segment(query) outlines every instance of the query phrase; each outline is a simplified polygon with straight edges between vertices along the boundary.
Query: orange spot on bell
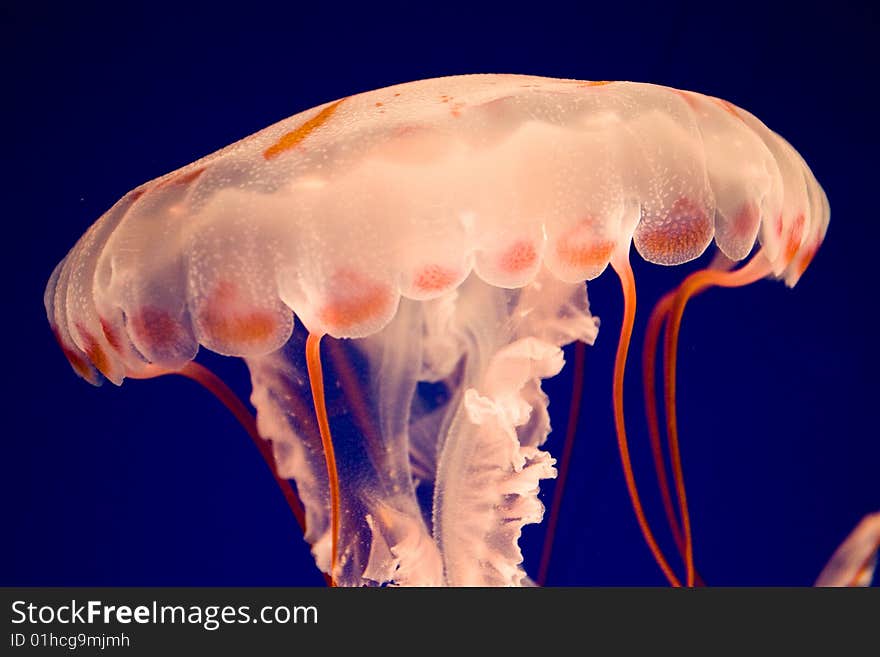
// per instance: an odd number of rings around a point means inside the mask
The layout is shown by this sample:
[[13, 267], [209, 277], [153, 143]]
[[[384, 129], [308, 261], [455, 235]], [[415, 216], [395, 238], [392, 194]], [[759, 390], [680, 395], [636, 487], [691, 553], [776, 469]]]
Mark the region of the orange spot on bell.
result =
[[653, 254], [674, 257], [680, 254], [689, 252], [707, 243], [711, 238], [713, 226], [707, 219], [704, 209], [686, 197], [681, 197], [674, 202], [669, 210], [662, 219], [642, 234], [640, 238], [642, 247]]
[[107, 320], [103, 318], [100, 318], [100, 324], [105, 338], [112, 348], [121, 353], [123, 349], [123, 343], [114, 326]]
[[737, 107], [728, 101], [717, 97], [711, 97], [715, 102], [726, 111], [738, 119], [743, 120], [741, 115], [740, 115]]
[[205, 172], [206, 168], [205, 167], [201, 167], [180, 175], [169, 178], [156, 184], [151, 190], [159, 190], [173, 185], [176, 186], [185, 186], [195, 181]]
[[807, 249], [801, 261], [797, 265], [795, 270], [797, 278], [800, 278], [809, 266], [817, 253], [820, 246], [820, 242], [817, 238]]
[[612, 83], [615, 81], [605, 80], [601, 80], [599, 81], [584, 81], [577, 86], [582, 87], [594, 87], [607, 85]]
[[791, 262], [797, 254], [799, 248], [802, 240], [805, 221], [804, 215], [800, 214], [795, 219], [792, 224], [786, 243], [784, 255], [785, 257], [785, 262]]
[[778, 239], [782, 237], [783, 229], [783, 218], [781, 214], [777, 218], [774, 227], [775, 237]]
[[760, 208], [755, 202], [746, 202], [737, 213], [733, 222], [733, 235], [740, 239], [751, 237], [760, 218]]
[[670, 90], [684, 100], [691, 108], [695, 110], [699, 108], [699, 103], [697, 98], [692, 93], [677, 89], [670, 88]]
[[333, 292], [332, 297], [318, 310], [318, 318], [323, 324], [336, 329], [346, 329], [373, 319], [387, 312], [393, 300], [390, 288], [386, 285], [378, 283], [356, 272], [348, 270], [340, 270], [336, 274], [330, 287]]
[[533, 243], [526, 240], [516, 241], [502, 253], [499, 259], [499, 265], [501, 269], [509, 273], [520, 273], [532, 267], [536, 262], [538, 255]]
[[455, 281], [458, 275], [457, 271], [435, 264], [424, 266], [416, 275], [413, 282], [413, 286], [417, 289], [423, 292], [434, 292], [443, 290], [451, 286]]
[[149, 306], [145, 306], [131, 316], [129, 321], [132, 332], [142, 341], [151, 345], [156, 350], [170, 349], [188, 339], [188, 335], [183, 327], [171, 314], [164, 310]]
[[615, 241], [600, 237], [602, 222], [594, 217], [587, 215], [560, 236], [556, 242], [555, 250], [558, 257], [564, 264], [580, 269], [599, 267], [604, 265], [609, 261], [615, 245]]
[[587, 239], [579, 238], [577, 229], [573, 229], [570, 235], [565, 236], [557, 242], [556, 251], [558, 256], [565, 264], [578, 268], [588, 268], [601, 266], [609, 262], [612, 253], [615, 246], [615, 242], [604, 239]]
[[87, 360], [81, 356], [78, 350], [66, 344], [57, 329], [53, 327], [52, 332], [64, 355], [76, 373], [81, 377], [92, 383], [96, 383], [97, 380], [93, 371]]
[[272, 159], [285, 152], [295, 148], [313, 132], [325, 123], [333, 115], [340, 105], [345, 99], [341, 99], [327, 106], [310, 119], [306, 120], [303, 124], [291, 131], [283, 135], [272, 145], [267, 148], [263, 153], [264, 158], [268, 160]]
[[107, 377], [111, 367], [111, 361], [101, 347], [97, 339], [88, 332], [83, 326], [78, 324], [77, 329], [84, 343], [86, 354], [93, 365]]
[[239, 297], [237, 285], [230, 281], [221, 281], [214, 289], [199, 315], [199, 319], [206, 332], [215, 340], [224, 344], [258, 344], [271, 338], [278, 331], [278, 323], [272, 312], [260, 309], [249, 309], [244, 307]]

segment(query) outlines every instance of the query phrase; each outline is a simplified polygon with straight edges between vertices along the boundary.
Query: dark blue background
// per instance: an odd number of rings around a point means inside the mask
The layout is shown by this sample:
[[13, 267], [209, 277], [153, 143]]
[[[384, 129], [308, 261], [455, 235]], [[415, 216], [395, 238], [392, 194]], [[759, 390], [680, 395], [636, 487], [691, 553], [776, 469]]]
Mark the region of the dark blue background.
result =
[[[719, 95], [752, 111], [800, 150], [830, 197], [833, 219], [824, 247], [796, 289], [769, 282], [704, 295], [689, 308], [682, 337], [680, 416], [698, 565], [708, 582], [719, 584], [810, 584], [836, 546], [863, 514], [880, 508], [875, 270], [878, 246], [876, 85], [878, 16], [875, 10], [839, 2], [813, 6], [670, 1], [652, 9], [616, 2], [499, 6], [493, 10], [416, 2], [357, 10], [334, 3], [260, 5], [247, 1], [237, 11], [210, 4], [197, 7], [33, 8], [4, 4], [2, 15], [4, 231], [4, 416], [0, 484], [0, 584], [321, 585], [295, 524], [250, 440], [211, 396], [190, 382], [171, 378], [94, 389], [74, 376], [51, 337], [42, 306], [43, 287], [54, 265], [92, 222], [127, 190], [291, 114], [338, 97], [398, 82], [468, 72], [519, 72], [561, 77], [649, 81]], [[608, 273], [589, 287], [593, 311], [604, 319], [598, 342], [588, 353], [585, 406], [550, 584], [659, 584], [663, 581], [638, 532], [623, 484], [611, 423], [609, 382], [622, 302], [615, 278]], [[641, 488], [655, 526], [662, 520], [645, 444], [637, 367], [628, 377], [630, 425]], [[639, 262], [635, 266], [641, 301], [638, 331], [653, 300], [693, 267], [667, 269]], [[557, 429], [548, 446], [558, 454], [570, 383], [569, 373], [547, 384]], [[202, 353], [243, 395], [249, 394], [244, 364]], [[528, 566], [534, 572], [543, 529], [531, 527], [524, 538]]]

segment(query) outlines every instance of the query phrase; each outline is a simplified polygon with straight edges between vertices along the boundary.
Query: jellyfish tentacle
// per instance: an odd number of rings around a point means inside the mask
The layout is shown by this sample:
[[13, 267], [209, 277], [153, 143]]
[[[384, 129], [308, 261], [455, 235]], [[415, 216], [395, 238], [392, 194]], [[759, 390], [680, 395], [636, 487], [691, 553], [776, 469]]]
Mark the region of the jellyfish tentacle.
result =
[[653, 310], [646, 327], [643, 350], [643, 386], [646, 417], [655, 470], [663, 506], [672, 535], [683, 561], [685, 555], [683, 534], [673, 504], [671, 492], [665, 464], [659, 426], [659, 417], [657, 405], [656, 383], [655, 379], [657, 347], [661, 330], [665, 329], [674, 297], [674, 291], [668, 293], [658, 301]]
[[536, 582], [538, 586], [544, 586], [547, 579], [558, 520], [577, 429], [580, 412], [583, 385], [586, 344], [580, 340], [575, 342], [573, 359], [574, 363], [572, 390], [566, 432], [563, 449], [559, 464], [557, 480], [554, 489], [554, 493]]
[[306, 354], [307, 368], [312, 395], [325, 455], [330, 491], [331, 513], [331, 558], [330, 577], [332, 582], [336, 570], [340, 519], [340, 496], [338, 476], [335, 455], [326, 407], [323, 383], [323, 374], [320, 356], [320, 348], [321, 334], [310, 333], [306, 342]]
[[[677, 287], [667, 293], [655, 304], [646, 327], [643, 348], [643, 387], [645, 402], [645, 408], [654, 465], [665, 513], [674, 539], [683, 563], [685, 562], [685, 544], [680, 523], [673, 504], [661, 439], [656, 388], [656, 359], [660, 333], [668, 331], [668, 321], [677, 290]], [[726, 271], [735, 263], [719, 251], [708, 266], [709, 269]], [[695, 583], [701, 586], [705, 583], [698, 572], [694, 572]]]
[[624, 298], [624, 313], [615, 360], [613, 382], [613, 401], [615, 426], [625, 481], [638, 524], [645, 540], [655, 560], [672, 586], [680, 587], [681, 583], [663, 554], [648, 524], [638, 492], [633, 472], [625, 428], [623, 397], [623, 387], [626, 362], [634, 323], [636, 307], [636, 287], [627, 249], [612, 256], [611, 263], [620, 280]]
[[[686, 560], [684, 536], [673, 503], [661, 438], [655, 377], [657, 348], [659, 342], [660, 332], [668, 330], [668, 320], [676, 290], [672, 290], [659, 300], [655, 306], [647, 324], [643, 349], [643, 386], [646, 415], [654, 465], [664, 509], [673, 538], [683, 564]], [[696, 586], [703, 586], [706, 582], [695, 569], [694, 577]]]
[[675, 297], [670, 309], [664, 343], [664, 368], [665, 404], [668, 440], [685, 544], [686, 578], [688, 586], [694, 586], [695, 580], [692, 534], [681, 461], [676, 406], [677, 345], [684, 309], [690, 298], [712, 286], [727, 287], [738, 287], [747, 285], [767, 276], [772, 273], [771, 264], [760, 249], [747, 264], [735, 271], [721, 271], [709, 268], [697, 271], [686, 277], [675, 293]]
[[[339, 530], [333, 579], [335, 586], [443, 585], [442, 564], [415, 491], [415, 483], [405, 466], [408, 459], [406, 431], [399, 428], [406, 421], [407, 405], [416, 388], [419, 342], [403, 344], [400, 336], [412, 331], [413, 321], [421, 317], [417, 302], [401, 303], [401, 310], [383, 334], [367, 340], [338, 342], [324, 335], [321, 340], [322, 383], [335, 458], [339, 489]], [[306, 356], [308, 328], [298, 321], [291, 342], [276, 353], [246, 359], [254, 387], [253, 400], [261, 434], [273, 439], [273, 450], [281, 472], [295, 482], [305, 508], [309, 531], [306, 537], [320, 572], [331, 573], [332, 547], [331, 490], [323, 441], [314, 407]], [[362, 397], [366, 425], [358, 421], [353, 394]], [[352, 379], [347, 384], [342, 367], [347, 367]], [[365, 438], [363, 426], [373, 433], [373, 438]]]

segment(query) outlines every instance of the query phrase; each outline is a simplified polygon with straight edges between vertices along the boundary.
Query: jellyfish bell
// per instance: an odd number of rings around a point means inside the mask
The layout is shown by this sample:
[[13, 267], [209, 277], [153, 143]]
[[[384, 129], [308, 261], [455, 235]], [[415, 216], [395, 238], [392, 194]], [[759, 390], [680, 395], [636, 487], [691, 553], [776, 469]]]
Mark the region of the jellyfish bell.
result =
[[[828, 199], [795, 149], [747, 112], [717, 98], [648, 84], [583, 82], [513, 75], [470, 75], [414, 82], [351, 96], [301, 113], [130, 192], [94, 224], [53, 271], [44, 303], [56, 337], [76, 373], [94, 383], [178, 371], [208, 383], [222, 397], [222, 385], [190, 364], [200, 346], [246, 360], [252, 378], [256, 425], [236, 406], [250, 432], [271, 444], [271, 462], [280, 483], [292, 478], [304, 511], [300, 517], [318, 567], [337, 584], [518, 585], [528, 582], [518, 541], [523, 525], [542, 521], [539, 482], [556, 476], [555, 460], [541, 448], [550, 432], [548, 401], [540, 382], [563, 369], [563, 345], [593, 343], [600, 323], [589, 311], [585, 283], [611, 266], [621, 280], [626, 308], [614, 374], [615, 424], [629, 493], [646, 540], [671, 583], [694, 583], [696, 576], [674, 417], [675, 344], [687, 299], [711, 286], [740, 286], [769, 275], [794, 286], [822, 242], [829, 221]], [[687, 575], [677, 576], [652, 535], [629, 462], [623, 407], [623, 377], [635, 310], [635, 283], [629, 263], [631, 245], [649, 262], [674, 266], [699, 257], [714, 240], [723, 256], [715, 266], [692, 275], [658, 307], [652, 355], [663, 326], [668, 439], [676, 488], [663, 490]]]

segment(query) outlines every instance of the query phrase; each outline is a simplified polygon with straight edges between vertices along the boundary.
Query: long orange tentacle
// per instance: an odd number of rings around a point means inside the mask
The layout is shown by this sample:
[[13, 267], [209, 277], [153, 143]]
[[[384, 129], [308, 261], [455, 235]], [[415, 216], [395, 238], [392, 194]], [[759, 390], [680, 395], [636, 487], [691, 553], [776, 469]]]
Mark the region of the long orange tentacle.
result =
[[655, 560], [672, 586], [678, 587], [682, 584], [671, 568], [659, 547], [647, 522], [637, 489], [632, 468], [625, 428], [623, 399], [624, 377], [627, 356], [633, 329], [636, 306], [636, 290], [634, 278], [627, 254], [613, 257], [611, 263], [620, 280], [624, 298], [624, 314], [614, 366], [613, 395], [614, 419], [620, 454], [627, 488], [641, 532]]
[[749, 284], [767, 276], [772, 271], [769, 263], [760, 250], [746, 265], [736, 271], [722, 271], [706, 269], [695, 272], [684, 280], [676, 293], [669, 315], [664, 347], [664, 369], [665, 403], [668, 438], [685, 544], [686, 581], [688, 586], [694, 586], [695, 576], [692, 534], [681, 462], [676, 407], [677, 346], [684, 309], [689, 299], [710, 286], [729, 287], [737, 287]]
[[540, 586], [544, 586], [547, 578], [563, 495], [568, 473], [579, 418], [583, 385], [585, 356], [586, 346], [582, 341], [576, 341], [574, 348], [574, 357], [573, 381], [566, 434], [562, 454], [560, 460], [559, 472], [555, 487], [536, 583]]
[[331, 517], [331, 563], [330, 574], [332, 582], [336, 570], [339, 532], [340, 526], [340, 496], [338, 476], [335, 455], [326, 408], [323, 381], [323, 374], [320, 355], [320, 341], [322, 336], [310, 333], [306, 342], [306, 354], [307, 368], [313, 400], [326, 461], [330, 493]]
[[646, 328], [643, 350], [643, 385], [646, 417], [655, 470], [664, 510], [672, 534], [683, 562], [685, 555], [685, 550], [683, 534], [674, 509], [664, 458], [659, 426], [655, 375], [657, 347], [661, 330], [665, 327], [675, 294], [670, 292], [660, 299], [654, 307]]
[[[660, 331], [666, 327], [675, 294], [675, 290], [662, 297], [655, 306], [647, 326], [643, 352], [643, 384], [646, 414], [655, 470], [667, 520], [682, 562], [686, 562], [684, 537], [675, 512], [667, 476], [660, 431], [655, 378], [657, 349]], [[695, 582], [697, 586], [705, 586], [705, 581], [695, 570]]]
[[[656, 382], [656, 358], [660, 332], [666, 329], [669, 316], [677, 290], [676, 288], [665, 295], [656, 303], [646, 327], [643, 349], [643, 385], [646, 415], [655, 470], [668, 525], [683, 563], [685, 562], [685, 545], [681, 527], [673, 505], [663, 451], [657, 405]], [[734, 263], [718, 251], [708, 267], [709, 269], [727, 271]], [[704, 581], [696, 571], [695, 579], [696, 585], [704, 585]]]

